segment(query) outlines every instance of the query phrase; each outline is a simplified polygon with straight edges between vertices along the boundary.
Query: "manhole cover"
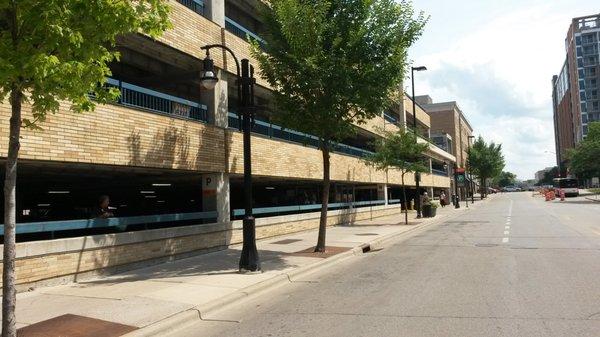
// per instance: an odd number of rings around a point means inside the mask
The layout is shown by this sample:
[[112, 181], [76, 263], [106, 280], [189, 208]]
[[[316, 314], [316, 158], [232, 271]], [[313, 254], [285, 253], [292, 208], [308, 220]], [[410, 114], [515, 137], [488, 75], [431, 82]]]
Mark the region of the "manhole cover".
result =
[[137, 329], [137, 327], [120, 324], [102, 320], [71, 314], [59, 316], [18, 329], [17, 334], [18, 337], [62, 337], [66, 336], [73, 337], [114, 337], [121, 336]]
[[272, 243], [275, 244], [284, 245], [293, 243], [303, 241], [300, 239], [285, 239], [283, 240], [277, 241]]
[[361, 236], [376, 236], [379, 234], [373, 233], [359, 233], [354, 235]]
[[326, 251], [322, 253], [314, 252], [314, 247], [309, 248], [304, 250], [292, 253], [290, 253], [287, 255], [295, 256], [314, 257], [325, 258], [341, 253], [345, 252], [351, 249], [350, 247], [342, 247], [330, 246], [326, 246]]
[[480, 244], [475, 244], [476, 247], [496, 247], [499, 245], [497, 244], [492, 244], [478, 243]]

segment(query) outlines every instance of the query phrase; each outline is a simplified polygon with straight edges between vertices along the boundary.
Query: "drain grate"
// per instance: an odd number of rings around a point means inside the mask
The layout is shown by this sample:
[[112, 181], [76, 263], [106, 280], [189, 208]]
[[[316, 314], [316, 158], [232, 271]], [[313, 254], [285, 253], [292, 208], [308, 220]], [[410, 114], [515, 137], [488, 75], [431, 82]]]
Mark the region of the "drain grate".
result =
[[474, 245], [477, 247], [485, 247], [489, 248], [492, 247], [496, 247], [499, 245], [497, 244], [489, 244], [483, 243], [479, 243]]
[[114, 337], [121, 336], [138, 328], [135, 327], [72, 314], [65, 314], [18, 329], [17, 334], [20, 337], [61, 337], [65, 336], [74, 337]]
[[303, 241], [300, 239], [283, 239], [285, 240], [276, 241], [278, 242], [273, 242], [273, 244], [285, 245], [293, 243]]

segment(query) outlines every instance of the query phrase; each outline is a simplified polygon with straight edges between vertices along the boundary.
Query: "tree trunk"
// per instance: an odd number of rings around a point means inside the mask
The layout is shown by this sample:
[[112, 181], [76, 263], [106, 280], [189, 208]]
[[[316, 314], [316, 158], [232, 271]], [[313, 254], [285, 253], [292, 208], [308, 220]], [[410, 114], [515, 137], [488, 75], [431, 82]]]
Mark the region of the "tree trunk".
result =
[[481, 178], [481, 199], [483, 200], [486, 196], [487, 189], [485, 185], [485, 178]]
[[404, 180], [404, 173], [402, 173], [401, 176], [401, 181], [403, 197], [403, 201], [405, 213], [405, 224], [408, 225], [408, 212], [406, 194], [406, 190]]
[[323, 158], [323, 173], [322, 196], [322, 203], [321, 210], [319, 227], [318, 238], [317, 244], [315, 248], [315, 252], [325, 252], [326, 242], [326, 230], [327, 222], [328, 204], [330, 184], [330, 165], [329, 144], [327, 140], [324, 144], [321, 150]]
[[11, 91], [10, 100], [12, 111], [12, 115], [10, 119], [10, 128], [8, 154], [6, 161], [4, 191], [4, 239], [3, 254], [2, 315], [2, 337], [16, 337], [16, 320], [15, 316], [16, 300], [15, 277], [16, 237], [15, 229], [16, 223], [16, 192], [17, 162], [20, 145], [21, 109], [22, 92], [14, 86]]

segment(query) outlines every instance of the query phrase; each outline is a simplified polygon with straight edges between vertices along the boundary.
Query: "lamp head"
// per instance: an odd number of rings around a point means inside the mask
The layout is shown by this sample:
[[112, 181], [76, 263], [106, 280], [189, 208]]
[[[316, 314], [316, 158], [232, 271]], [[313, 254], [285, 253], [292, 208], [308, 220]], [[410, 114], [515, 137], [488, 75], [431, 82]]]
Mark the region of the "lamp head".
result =
[[424, 66], [420, 66], [418, 67], [412, 67], [412, 70], [415, 71], [424, 71], [428, 69]]
[[203, 61], [203, 69], [201, 73], [201, 79], [200, 77], [202, 87], [208, 90], [213, 90], [216, 85], [218, 81], [214, 69], [214, 65], [213, 61], [207, 51], [207, 55]]

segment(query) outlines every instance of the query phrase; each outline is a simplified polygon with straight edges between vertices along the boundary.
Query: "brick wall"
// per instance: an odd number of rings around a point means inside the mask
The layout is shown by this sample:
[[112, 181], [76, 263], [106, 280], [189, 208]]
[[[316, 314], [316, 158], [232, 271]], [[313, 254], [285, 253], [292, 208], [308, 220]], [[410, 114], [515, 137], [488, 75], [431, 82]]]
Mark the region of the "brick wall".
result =
[[[44, 129], [39, 131], [22, 129], [20, 159], [136, 166], [207, 171], [224, 171], [225, 165], [223, 154], [224, 142], [224, 130], [213, 126], [115, 105], [99, 105], [94, 112], [79, 114], [71, 112], [68, 105], [62, 103], [59, 113], [48, 115], [47, 121], [39, 125]], [[9, 127], [10, 105], [0, 103], [0, 156], [6, 157]], [[24, 117], [31, 114], [30, 106], [23, 105]]]

